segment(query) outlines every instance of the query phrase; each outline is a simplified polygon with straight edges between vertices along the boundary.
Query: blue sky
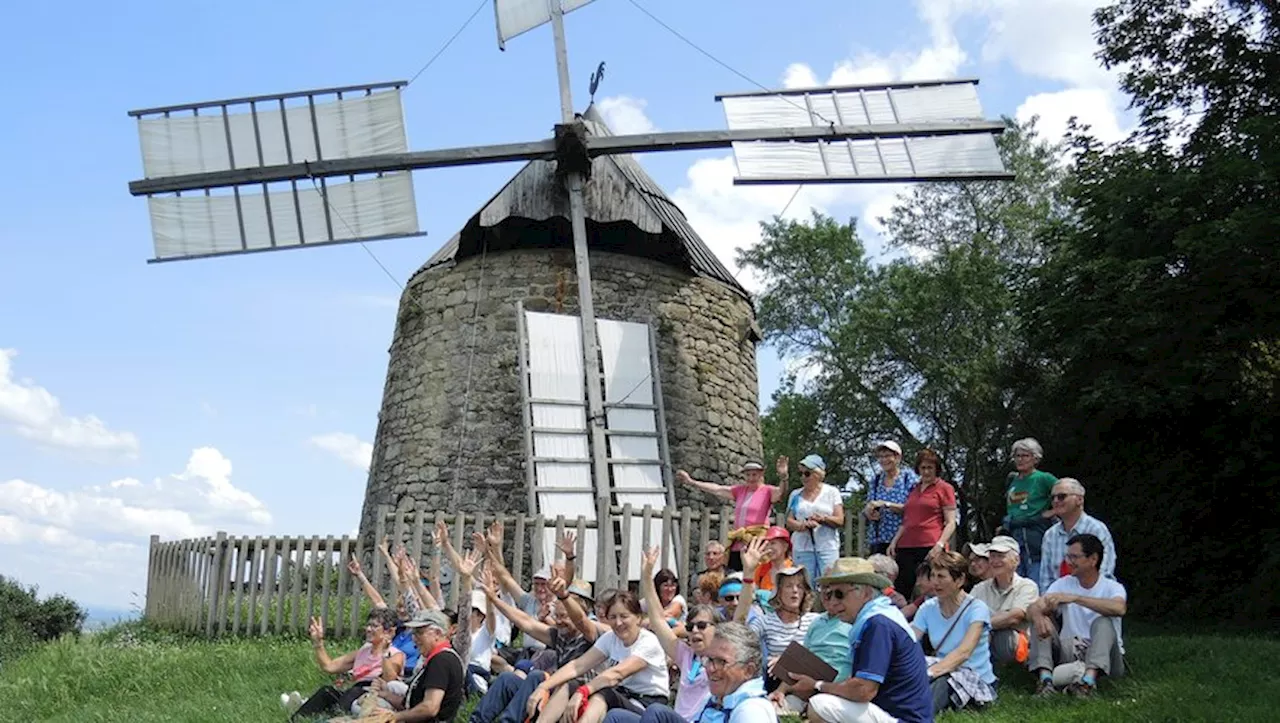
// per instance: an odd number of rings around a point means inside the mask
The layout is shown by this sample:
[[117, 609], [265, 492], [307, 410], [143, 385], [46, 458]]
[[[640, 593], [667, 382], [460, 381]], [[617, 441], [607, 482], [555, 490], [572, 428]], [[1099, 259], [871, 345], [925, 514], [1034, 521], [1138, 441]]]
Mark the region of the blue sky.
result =
[[[143, 589], [147, 534], [181, 537], [214, 529], [261, 534], [345, 534], [356, 527], [399, 290], [358, 245], [149, 266], [151, 242], [145, 201], [129, 196], [126, 183], [142, 174], [131, 108], [411, 77], [476, 7], [476, 2], [135, 2], [127, 3], [25, 3], [8, 10], [0, 35], [0, 80], [8, 100], [0, 114], [0, 147], [8, 164], [0, 190], [0, 477], [0, 573], [96, 605], [126, 606]], [[1095, 0], [875, 0], [774, 3], [761, 0], [639, 0], [641, 4], [742, 74], [767, 85], [978, 75], [988, 115], [1042, 115], [1044, 129], [1056, 135], [1074, 113], [1114, 138], [1128, 123], [1113, 78], [1095, 65], [1088, 16]], [[546, 137], [559, 116], [549, 27], [530, 32], [497, 51], [492, 10], [486, 8], [441, 58], [404, 92], [411, 148], [462, 146]], [[723, 128], [715, 93], [753, 88], [650, 21], [627, 0], [599, 0], [566, 18], [577, 109], [585, 108], [587, 77], [600, 59], [609, 64], [598, 100], [616, 130]], [[729, 265], [735, 248], [755, 242], [757, 221], [780, 212], [795, 187], [734, 189], [732, 160], [725, 152], [648, 155], [641, 161]], [[372, 251], [402, 282], [519, 168], [507, 165], [421, 172], [415, 178], [420, 222], [428, 237], [371, 244]], [[787, 215], [805, 215], [811, 207], [844, 217], [857, 216], [876, 247], [875, 215], [885, 213], [897, 188], [805, 188]], [[775, 389], [784, 363], [762, 349], [760, 375], [764, 399]]]

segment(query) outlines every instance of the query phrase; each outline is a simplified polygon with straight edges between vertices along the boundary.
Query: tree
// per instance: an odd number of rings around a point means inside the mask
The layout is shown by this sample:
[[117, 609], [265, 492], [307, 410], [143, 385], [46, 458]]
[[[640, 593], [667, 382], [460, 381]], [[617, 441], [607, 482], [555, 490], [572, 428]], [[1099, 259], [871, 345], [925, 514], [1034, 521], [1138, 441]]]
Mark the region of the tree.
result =
[[[1021, 428], [1020, 416], [1026, 352], [1014, 297], [1043, 256], [1036, 234], [1064, 212], [1056, 191], [1063, 175], [1054, 147], [1037, 137], [1033, 124], [1010, 124], [999, 145], [1007, 164], [1019, 174], [1013, 183], [952, 183], [921, 185], [899, 199], [885, 222], [889, 246], [905, 255], [880, 267], [870, 264], [853, 222], [843, 225], [816, 214], [809, 224], [777, 220], [764, 225], [762, 243], [740, 255], [740, 262], [755, 269], [765, 282], [759, 317], [767, 339], [785, 355], [812, 368], [813, 380], [793, 392], [805, 395], [820, 412], [820, 427], [847, 462], [847, 472], [865, 483], [873, 470], [866, 456], [875, 441], [889, 437], [901, 441], [910, 459], [916, 449], [929, 444], [941, 453], [960, 492], [972, 533], [987, 536], [1000, 516], [1008, 443]], [[797, 406], [790, 389], [777, 399], [792, 402], [767, 414], [765, 429], [787, 424]]]
[[1023, 309], [1043, 373], [1037, 415], [1050, 425], [1067, 464], [1088, 487], [1091, 510], [1110, 524], [1119, 546], [1121, 579], [1129, 583], [1135, 610], [1180, 615], [1272, 618], [1280, 611], [1280, 537], [1273, 520], [1280, 498], [1273, 482], [1280, 470], [1275, 451], [1280, 418], [1274, 407], [1280, 334], [1280, 216], [1280, 119], [1280, 10], [1275, 2], [1224, 1], [1202, 6], [1164, 0], [1122, 0], [1096, 13], [1102, 61], [1118, 70], [1141, 121], [1127, 140], [1107, 147], [1079, 128], [1070, 139], [1077, 161], [1065, 189], [1073, 212], [1047, 236], [1048, 262], [1037, 272]]

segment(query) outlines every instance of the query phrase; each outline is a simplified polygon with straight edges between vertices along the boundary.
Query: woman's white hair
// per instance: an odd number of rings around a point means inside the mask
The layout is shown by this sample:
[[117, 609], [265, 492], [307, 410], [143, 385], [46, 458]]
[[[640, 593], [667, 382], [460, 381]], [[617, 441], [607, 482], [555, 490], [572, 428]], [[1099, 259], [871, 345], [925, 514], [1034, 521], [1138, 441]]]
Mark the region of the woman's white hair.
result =
[[893, 558], [883, 554], [873, 554], [868, 559], [876, 572], [892, 580], [897, 579], [899, 572], [899, 566]]
[[1043, 448], [1036, 439], [1028, 437], [1018, 440], [1012, 444], [1011, 455], [1015, 455], [1020, 451], [1025, 451], [1031, 454], [1038, 460], [1043, 459]]

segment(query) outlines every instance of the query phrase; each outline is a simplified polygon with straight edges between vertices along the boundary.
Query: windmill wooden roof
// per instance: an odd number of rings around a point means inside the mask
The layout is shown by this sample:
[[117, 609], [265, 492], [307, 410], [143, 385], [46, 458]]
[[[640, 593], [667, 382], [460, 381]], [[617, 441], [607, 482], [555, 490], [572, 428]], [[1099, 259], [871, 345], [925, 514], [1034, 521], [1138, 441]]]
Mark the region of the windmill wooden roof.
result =
[[[584, 188], [589, 248], [651, 258], [684, 268], [696, 274], [722, 282], [749, 300], [750, 296], [692, 228], [683, 213], [631, 155], [610, 155], [593, 159], [591, 175]], [[572, 247], [567, 194], [555, 174], [555, 162], [538, 160], [529, 162], [424, 265], [425, 270], [480, 253], [487, 243], [489, 252], [518, 248]], [[602, 118], [592, 106], [582, 116], [591, 134], [612, 135]]]

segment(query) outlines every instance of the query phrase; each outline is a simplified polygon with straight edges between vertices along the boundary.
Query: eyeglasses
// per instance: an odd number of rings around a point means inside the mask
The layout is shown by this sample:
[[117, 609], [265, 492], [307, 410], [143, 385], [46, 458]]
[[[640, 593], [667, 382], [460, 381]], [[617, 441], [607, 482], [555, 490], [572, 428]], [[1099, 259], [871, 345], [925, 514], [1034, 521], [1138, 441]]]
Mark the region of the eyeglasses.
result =
[[736, 603], [739, 599], [739, 595], [733, 594], [735, 595], [725, 595], [720, 598], [726, 602]]
[[721, 669], [736, 664], [737, 661], [730, 660], [725, 658], [713, 657], [704, 657], [703, 659], [704, 663], [708, 670]]
[[842, 589], [829, 589], [822, 590], [823, 598], [826, 600], [831, 600], [842, 601], [846, 596], [846, 591]]
[[697, 621], [691, 623], [688, 625], [689, 629], [701, 631], [714, 627], [714, 623], [707, 621]]
[[1068, 560], [1073, 562], [1084, 559], [1087, 555], [1081, 554], [1066, 553], [1064, 557]]
[[1069, 493], [1057, 493], [1052, 495], [1052, 500], [1056, 502], [1064, 501], [1073, 494]]

